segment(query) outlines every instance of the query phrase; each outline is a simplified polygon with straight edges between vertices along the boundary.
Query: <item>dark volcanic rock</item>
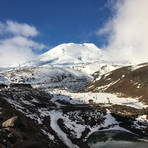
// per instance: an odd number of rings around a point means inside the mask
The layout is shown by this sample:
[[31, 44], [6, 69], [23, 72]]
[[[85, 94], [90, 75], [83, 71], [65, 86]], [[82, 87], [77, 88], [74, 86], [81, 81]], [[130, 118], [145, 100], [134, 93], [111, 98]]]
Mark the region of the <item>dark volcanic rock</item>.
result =
[[0, 148], [7, 148], [2, 144], [0, 144]]
[[[148, 111], [147, 107], [146, 109], [142, 108], [144, 109], [137, 109], [129, 106], [119, 105], [114, 105], [110, 107], [107, 108], [110, 109], [111, 115], [116, 118], [116, 119], [119, 123], [120, 126], [125, 128], [126, 129], [127, 129], [134, 133], [141, 135], [143, 137], [148, 137], [148, 122], [146, 121], [138, 121], [138, 125], [136, 124], [135, 126], [136, 118], [141, 115], [146, 115], [148, 114], [147, 109]], [[141, 128], [137, 127], [140, 126], [141, 126]]]

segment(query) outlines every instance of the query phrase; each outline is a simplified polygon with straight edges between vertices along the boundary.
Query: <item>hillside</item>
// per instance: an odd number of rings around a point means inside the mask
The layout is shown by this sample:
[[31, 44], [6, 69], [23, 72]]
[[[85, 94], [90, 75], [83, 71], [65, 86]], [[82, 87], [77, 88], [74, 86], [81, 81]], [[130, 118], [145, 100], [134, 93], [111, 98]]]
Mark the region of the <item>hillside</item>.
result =
[[87, 88], [83, 89], [82, 92], [90, 92], [88, 91], [97, 92], [102, 91], [110, 93], [113, 93], [122, 98], [123, 97], [127, 97], [138, 98], [139, 100], [140, 101], [146, 104], [148, 104], [148, 97], [147, 99], [148, 91], [147, 93], [148, 87], [148, 64], [147, 63], [141, 64], [134, 66], [128, 66], [122, 67], [107, 73], [102, 75], [98, 74], [101, 73], [98, 71], [94, 73], [99, 75], [93, 80], [93, 81], [88, 84]]
[[49, 89], [57, 88], [61, 88], [76, 92], [86, 87], [87, 85], [92, 79], [89, 75], [82, 72], [80, 70], [68, 68], [69, 67], [61, 67], [63, 68], [58, 67], [54, 67], [46, 65], [47, 66], [43, 66], [32, 68], [25, 68], [27, 69], [20, 68], [16, 68], [3, 72], [0, 73], [0, 83], [3, 83], [8, 85], [11, 83], [29, 83], [35, 88], [45, 88], [43, 89], [51, 88]]
[[[37, 109], [43, 107], [48, 106], [48, 108], [57, 106], [49, 100], [53, 97], [52, 96], [43, 92], [35, 91], [26, 91], [24, 92], [0, 92], [0, 147], [3, 148], [34, 148], [50, 148], [50, 147], [54, 148], [67, 147], [58, 137], [55, 133], [51, 128], [48, 128], [48, 133], [49, 131], [50, 135], [45, 132], [46, 127], [44, 127], [39, 123], [40, 119], [37, 115], [38, 113]], [[56, 142], [55, 143], [52, 139], [52, 135], [54, 135], [54, 137], [53, 137]], [[44, 122], [49, 121], [46, 119], [44, 119]], [[50, 136], [51, 138], [48, 137]]]

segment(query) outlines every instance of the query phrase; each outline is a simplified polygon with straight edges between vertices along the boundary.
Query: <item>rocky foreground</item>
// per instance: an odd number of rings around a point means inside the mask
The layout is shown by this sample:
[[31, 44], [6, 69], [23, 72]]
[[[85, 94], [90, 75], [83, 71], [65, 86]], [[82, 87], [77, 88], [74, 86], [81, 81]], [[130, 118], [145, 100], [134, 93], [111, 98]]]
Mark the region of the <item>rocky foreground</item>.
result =
[[[16, 106], [13, 105], [9, 102], [4, 99], [6, 97], [12, 101], [13, 103], [13, 95], [16, 95], [17, 92], [1, 92], [0, 97], [0, 144], [0, 148], [26, 148], [47, 148], [51, 147], [54, 148], [58, 148], [62, 147], [66, 148], [67, 146], [63, 144], [63, 143], [56, 135], [55, 131], [53, 131], [49, 126], [48, 131], [53, 134], [56, 142], [54, 143], [42, 130], [40, 126], [35, 120], [28, 117], [24, 114], [22, 110], [18, 111], [20, 109], [15, 109], [17, 105], [18, 104], [15, 104]], [[40, 97], [40, 101], [44, 97], [40, 95], [45, 93], [40, 93], [35, 95], [36, 98]], [[29, 96], [25, 95], [26, 99], [26, 102], [29, 98], [33, 97], [33, 94]], [[51, 96], [48, 95], [48, 100]], [[50, 125], [50, 119], [48, 124]], [[21, 97], [17, 99], [19, 99], [23, 96], [18, 96]], [[36, 109], [34, 108], [32, 111], [33, 111]], [[37, 104], [40, 105], [44, 105], [42, 104]], [[27, 106], [26, 105], [26, 110], [27, 110]], [[28, 108], [30, 110], [32, 109], [30, 108]]]
[[[148, 108], [142, 109], [137, 109], [127, 106], [115, 105], [107, 107], [102, 107], [98, 105], [91, 105], [71, 104], [72, 98], [58, 94], [53, 96], [47, 93], [40, 91], [23, 91], [21, 92], [0, 92], [0, 143], [0, 147], [5, 148], [7, 147], [10, 148], [66, 148], [70, 147], [77, 148], [85, 148], [89, 147], [87, 144], [87, 139], [93, 132], [97, 131], [101, 131], [105, 129], [126, 129], [143, 137], [148, 139], [148, 123], [146, 119], [148, 116]], [[146, 117], [145, 120], [140, 120], [139, 117]], [[65, 101], [60, 99], [61, 97], [67, 98]]]

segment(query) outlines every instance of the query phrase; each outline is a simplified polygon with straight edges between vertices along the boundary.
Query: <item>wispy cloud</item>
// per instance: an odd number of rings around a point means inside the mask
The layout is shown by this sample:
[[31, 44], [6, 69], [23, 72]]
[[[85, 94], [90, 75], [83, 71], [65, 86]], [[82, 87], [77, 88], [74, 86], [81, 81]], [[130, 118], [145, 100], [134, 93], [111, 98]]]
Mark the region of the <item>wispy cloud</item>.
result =
[[[37, 57], [37, 55], [35, 54], [37, 50], [41, 50], [45, 48], [48, 48], [43, 44], [41, 44], [34, 41], [29, 37], [33, 37], [36, 36], [40, 33], [36, 30], [36, 28], [27, 24], [21, 24], [17, 22], [12, 21], [8, 21], [5, 23], [0, 22], [0, 33], [2, 38], [0, 40], [0, 67], [3, 67], [11, 65], [18, 65], [27, 61], [36, 59]], [[7, 37], [8, 36], [10, 37]]]
[[105, 35], [109, 36], [108, 37], [108, 46], [106, 46], [106, 50], [107, 50], [113, 55], [113, 59], [120, 60], [120, 59], [125, 60], [130, 60], [133, 62], [144, 62], [148, 60], [148, 40], [147, 42], [148, 34], [148, 21], [147, 17], [148, 11], [147, 7], [148, 5], [148, 1], [146, 0], [117, 0], [113, 2], [112, 4], [110, 0], [108, 2], [108, 7], [112, 9], [113, 17], [107, 21], [104, 25], [104, 27], [98, 30], [97, 33], [98, 36]]

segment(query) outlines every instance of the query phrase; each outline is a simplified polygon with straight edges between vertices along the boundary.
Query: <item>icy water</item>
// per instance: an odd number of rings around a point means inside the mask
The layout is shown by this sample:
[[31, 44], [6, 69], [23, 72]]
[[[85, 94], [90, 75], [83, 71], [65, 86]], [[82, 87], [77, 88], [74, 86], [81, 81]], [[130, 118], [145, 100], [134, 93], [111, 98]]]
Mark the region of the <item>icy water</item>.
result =
[[91, 148], [148, 148], [148, 141], [147, 141], [143, 139], [141, 139], [134, 135], [126, 132], [120, 131], [104, 131], [102, 132], [96, 132], [94, 133], [88, 138], [87, 143], [90, 147]]

